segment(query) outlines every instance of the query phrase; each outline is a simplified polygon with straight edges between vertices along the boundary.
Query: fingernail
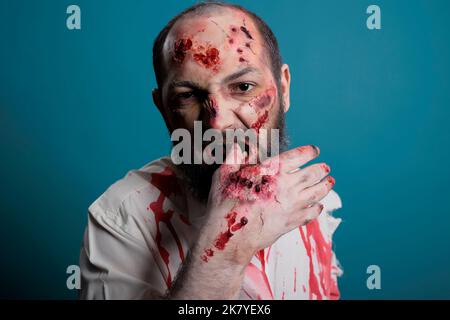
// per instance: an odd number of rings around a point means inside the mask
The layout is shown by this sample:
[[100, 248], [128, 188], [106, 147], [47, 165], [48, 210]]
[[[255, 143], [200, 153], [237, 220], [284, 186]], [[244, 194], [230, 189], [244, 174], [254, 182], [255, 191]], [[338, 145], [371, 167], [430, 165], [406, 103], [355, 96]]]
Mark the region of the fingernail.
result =
[[310, 145], [311, 148], [313, 148], [317, 156], [318, 155], [320, 154], [320, 150], [319, 147], [318, 147], [314, 145]]
[[329, 183], [333, 186], [335, 184], [335, 180], [332, 176], [328, 176], [327, 179], [328, 183]]
[[322, 167], [325, 172], [328, 173], [330, 172], [330, 168], [327, 164], [323, 164]]

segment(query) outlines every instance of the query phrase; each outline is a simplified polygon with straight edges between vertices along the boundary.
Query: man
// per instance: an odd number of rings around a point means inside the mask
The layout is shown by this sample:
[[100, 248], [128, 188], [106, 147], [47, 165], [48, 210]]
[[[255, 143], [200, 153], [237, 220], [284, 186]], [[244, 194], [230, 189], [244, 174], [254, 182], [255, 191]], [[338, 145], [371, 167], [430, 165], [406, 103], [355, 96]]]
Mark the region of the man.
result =
[[[162, 158], [130, 172], [122, 179], [114, 184], [89, 207], [89, 218], [80, 259], [82, 274], [81, 298], [90, 299], [158, 299], [338, 299], [337, 278], [341, 272], [332, 249], [332, 236], [340, 221], [329, 214], [341, 206], [339, 196], [331, 190], [334, 185], [329, 166], [323, 163], [305, 165], [319, 155], [319, 148], [312, 146], [299, 147], [277, 154], [254, 165], [246, 164], [250, 150], [243, 150], [235, 143], [225, 157], [235, 159], [222, 165], [190, 164], [175, 165], [170, 158]], [[222, 133], [229, 129], [255, 129], [258, 135], [261, 129], [280, 129], [280, 146], [284, 145], [284, 114], [289, 108], [290, 73], [288, 65], [282, 64], [276, 39], [268, 26], [256, 15], [238, 6], [219, 3], [200, 3], [186, 10], [171, 20], [154, 42], [153, 61], [158, 88], [153, 91], [154, 102], [163, 116], [170, 133], [181, 128], [193, 133], [195, 120]]]

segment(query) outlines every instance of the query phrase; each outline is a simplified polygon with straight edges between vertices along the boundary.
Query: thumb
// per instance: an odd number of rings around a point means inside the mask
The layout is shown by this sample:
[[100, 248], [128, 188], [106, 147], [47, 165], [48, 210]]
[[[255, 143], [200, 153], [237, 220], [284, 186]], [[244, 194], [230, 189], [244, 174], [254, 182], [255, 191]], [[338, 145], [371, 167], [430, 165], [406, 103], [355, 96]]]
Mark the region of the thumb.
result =
[[242, 164], [243, 164], [245, 160], [245, 156], [241, 149], [241, 148], [235, 141], [234, 143], [226, 146], [226, 150], [227, 154], [225, 160], [224, 165], [228, 167], [228, 171], [229, 170], [233, 172], [238, 171], [241, 165]]

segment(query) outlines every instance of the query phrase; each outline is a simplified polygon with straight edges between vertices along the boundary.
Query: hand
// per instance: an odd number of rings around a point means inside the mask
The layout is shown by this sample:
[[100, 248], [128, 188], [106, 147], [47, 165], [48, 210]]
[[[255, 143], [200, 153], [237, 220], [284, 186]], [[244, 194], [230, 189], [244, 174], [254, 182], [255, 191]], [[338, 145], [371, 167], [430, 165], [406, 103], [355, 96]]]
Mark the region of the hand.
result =
[[[311, 146], [299, 147], [285, 152], [256, 165], [238, 165], [244, 162], [244, 156], [239, 146], [235, 144], [232, 151], [227, 156], [226, 163], [219, 168], [214, 174], [207, 207], [208, 217], [203, 230], [208, 235], [210, 246], [205, 248], [201, 257], [206, 262], [218, 255], [223, 254], [228, 260], [242, 264], [249, 262], [252, 256], [259, 250], [269, 246], [282, 235], [316, 218], [322, 212], [323, 206], [318, 202], [327, 195], [334, 185], [335, 181], [331, 176], [327, 176], [330, 171], [329, 166], [323, 163], [310, 165], [302, 169], [298, 169], [318, 156], [320, 151], [317, 147]], [[227, 164], [234, 155], [236, 164]]]

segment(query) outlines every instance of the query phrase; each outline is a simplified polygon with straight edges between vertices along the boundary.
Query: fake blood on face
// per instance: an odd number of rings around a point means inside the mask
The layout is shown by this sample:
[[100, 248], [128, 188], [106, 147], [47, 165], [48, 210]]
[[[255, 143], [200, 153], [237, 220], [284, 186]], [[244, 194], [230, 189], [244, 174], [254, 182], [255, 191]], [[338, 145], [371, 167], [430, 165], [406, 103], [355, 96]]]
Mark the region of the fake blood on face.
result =
[[211, 68], [215, 66], [220, 62], [219, 55], [219, 50], [213, 47], [214, 48], [209, 48], [204, 52], [195, 53], [193, 56], [195, 61], [199, 62], [200, 63], [205, 67], [207, 68]]
[[262, 109], [268, 107], [271, 103], [276, 93], [276, 89], [272, 87], [264, 91], [264, 93], [254, 98], [249, 102], [250, 106]]
[[213, 128], [216, 126], [218, 111], [218, 106], [216, 101], [214, 97], [212, 97], [206, 102], [206, 106], [207, 114], [209, 118], [209, 122], [212, 128]]
[[206, 68], [215, 68], [220, 62], [219, 54], [221, 54], [217, 48], [209, 46], [205, 46], [196, 44], [194, 45], [193, 41], [189, 38], [183, 38], [175, 41], [174, 46], [173, 60], [178, 63], [183, 63], [186, 57], [189, 52], [191, 53], [194, 60]]
[[269, 113], [267, 110], [259, 117], [258, 117], [257, 121], [251, 125], [251, 128], [255, 129], [258, 133], [259, 131], [263, 125], [267, 122]]
[[178, 63], [182, 63], [184, 61], [187, 51], [189, 51], [192, 47], [192, 40], [188, 38], [186, 39], [180, 39], [176, 41], [175, 40], [174, 49], [174, 53], [173, 60]]
[[210, 114], [210, 115], [213, 119], [217, 117], [217, 110], [218, 106], [216, 101], [214, 97], [212, 97], [208, 102], [208, 110]]
[[249, 39], [253, 40], [253, 38], [251, 34], [247, 28], [245, 26], [241, 26], [240, 29], [246, 36]]

